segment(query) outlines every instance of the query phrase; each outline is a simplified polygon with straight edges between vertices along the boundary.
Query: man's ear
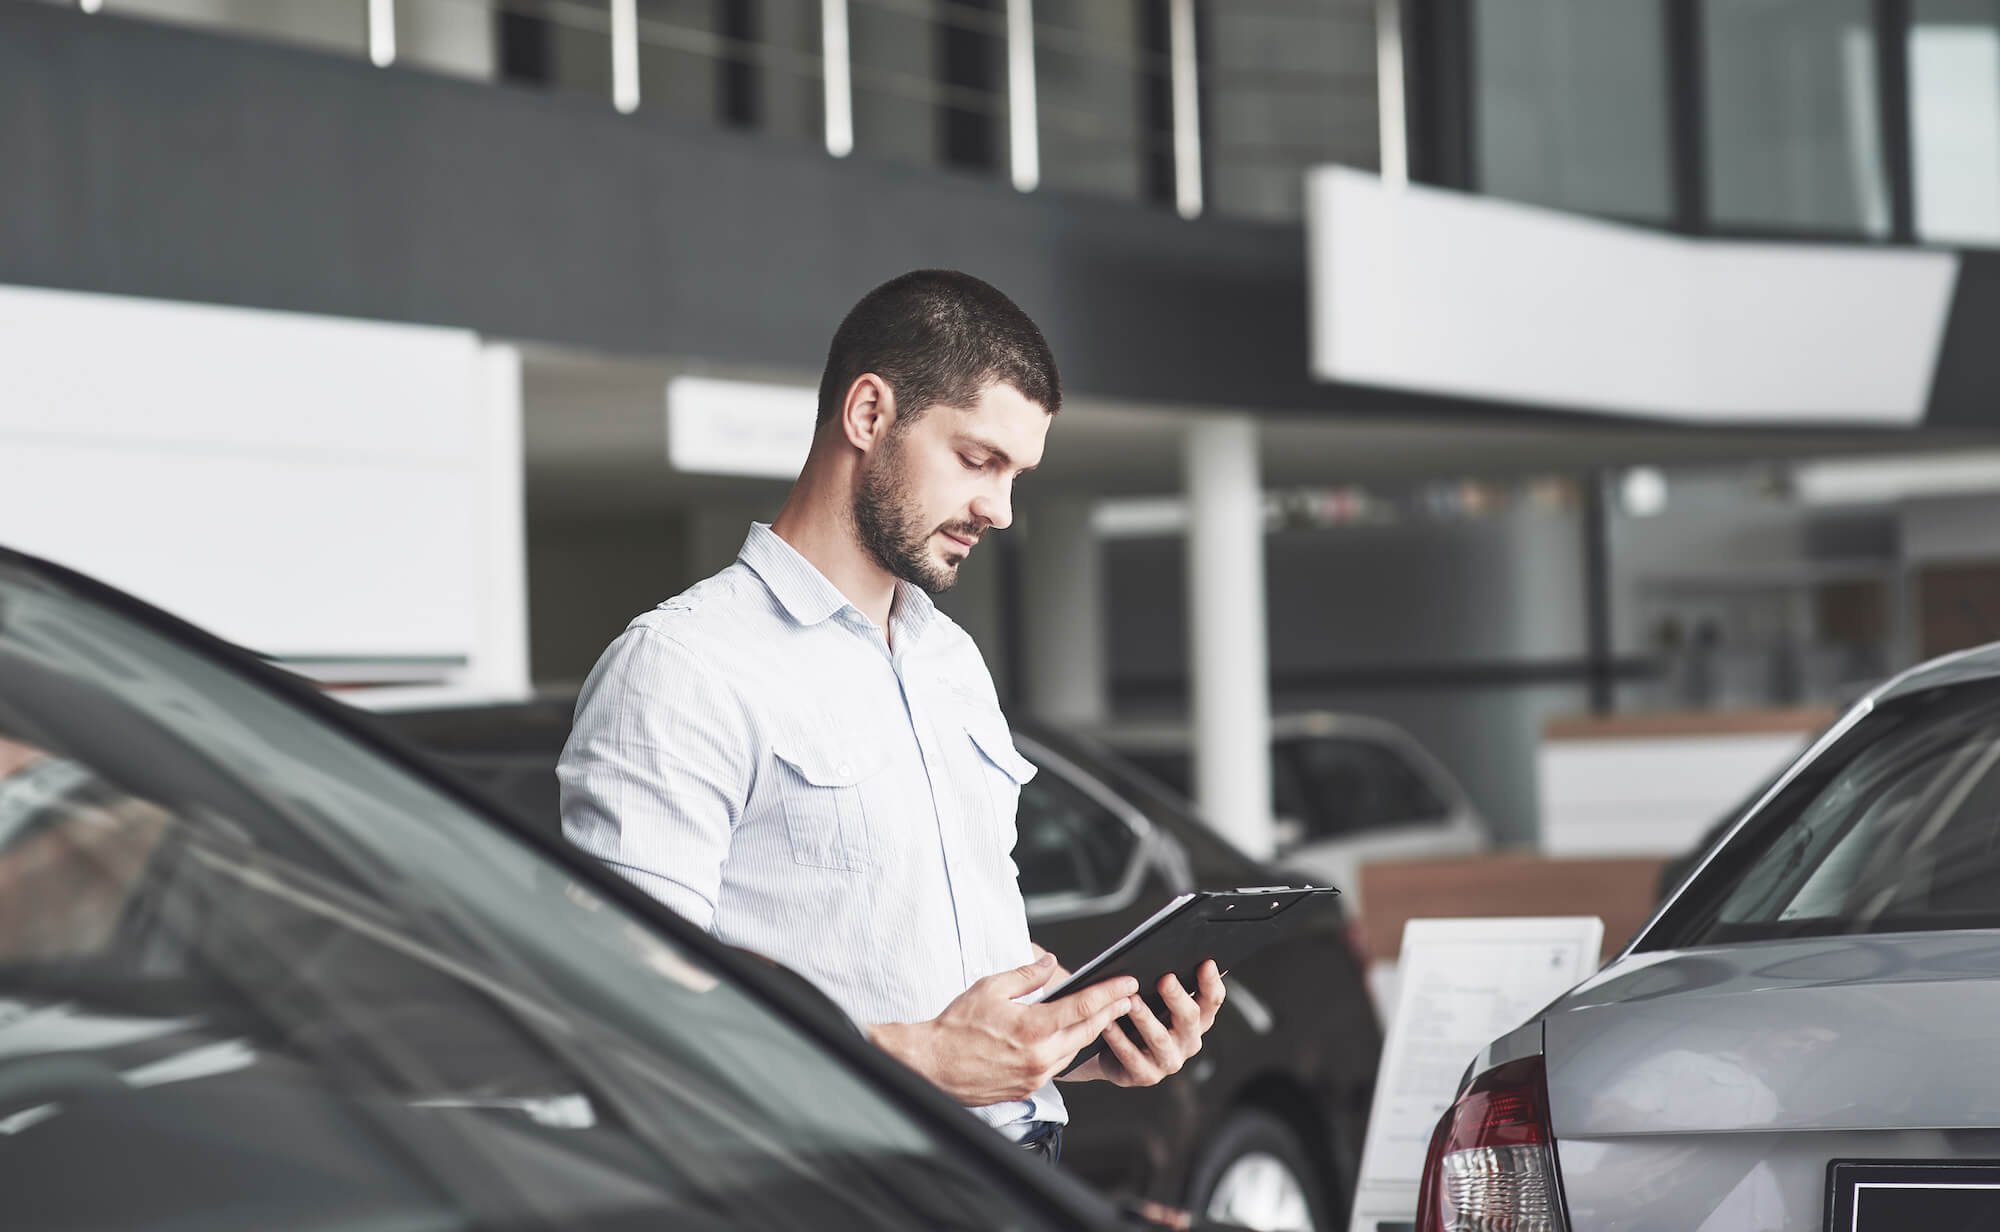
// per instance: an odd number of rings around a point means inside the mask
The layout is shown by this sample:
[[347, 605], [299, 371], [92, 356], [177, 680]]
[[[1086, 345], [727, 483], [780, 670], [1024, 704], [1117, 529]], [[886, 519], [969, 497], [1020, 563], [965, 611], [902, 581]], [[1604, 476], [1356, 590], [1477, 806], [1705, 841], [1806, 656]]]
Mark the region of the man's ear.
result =
[[886, 438], [895, 421], [896, 409], [894, 392], [884, 379], [873, 373], [864, 373], [856, 378], [850, 385], [841, 409], [839, 424], [842, 435], [851, 446], [865, 452]]

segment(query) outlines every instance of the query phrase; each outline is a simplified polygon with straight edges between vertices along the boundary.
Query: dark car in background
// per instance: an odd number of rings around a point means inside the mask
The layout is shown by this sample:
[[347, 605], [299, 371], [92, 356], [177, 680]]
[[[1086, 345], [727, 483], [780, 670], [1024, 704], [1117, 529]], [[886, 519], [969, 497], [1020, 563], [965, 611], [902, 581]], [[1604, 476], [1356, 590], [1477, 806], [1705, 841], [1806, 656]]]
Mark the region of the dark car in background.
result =
[[[1359, 868], [1366, 863], [1474, 854], [1489, 849], [1494, 841], [1488, 824], [1449, 770], [1402, 728], [1379, 718], [1349, 713], [1307, 712], [1273, 716], [1270, 725], [1270, 771], [1277, 858], [1317, 882], [1342, 887], [1350, 915], [1360, 914]], [[1186, 799], [1195, 797], [1193, 731], [1185, 720], [1152, 719], [1110, 722], [1092, 731], [1091, 736]]]
[[[1151, 1089], [1128, 1090], [1097, 1083], [1064, 1086], [1073, 1121], [1064, 1143], [1063, 1166], [1107, 1191], [1175, 1203], [1242, 1226], [1264, 1229], [1344, 1228], [1357, 1169], [1381, 1039], [1357, 960], [1338, 927], [1264, 951], [1228, 973], [1229, 997], [1202, 1051], [1183, 1074]], [[1201, 825], [1178, 799], [1094, 743], [1028, 723], [1015, 728], [1017, 747], [1040, 771], [1021, 791], [1015, 855], [1034, 940], [1074, 966], [1116, 941], [1178, 891], [1291, 883], [1299, 878], [1254, 861]], [[552, 836], [560, 833], [554, 766], [570, 725], [573, 700], [565, 697], [504, 706], [435, 709], [380, 716], [399, 734], [432, 753]]]
[[851, 1022], [740, 953], [726, 949], [540, 827], [524, 825], [352, 711], [181, 622], [73, 573], [0, 550], [0, 1216], [7, 1228], [496, 1232], [615, 1229], [1104, 1232], [1138, 1218], [1008, 1144], [867, 1043]]

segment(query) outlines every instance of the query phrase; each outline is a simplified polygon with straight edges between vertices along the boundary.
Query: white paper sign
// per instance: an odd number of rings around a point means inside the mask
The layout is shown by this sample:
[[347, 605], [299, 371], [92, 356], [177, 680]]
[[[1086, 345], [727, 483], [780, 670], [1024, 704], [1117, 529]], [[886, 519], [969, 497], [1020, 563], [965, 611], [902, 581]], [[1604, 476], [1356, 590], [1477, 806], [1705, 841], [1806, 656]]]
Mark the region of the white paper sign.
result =
[[1380, 1061], [1350, 1232], [1386, 1232], [1412, 1223], [1423, 1164], [1433, 1130], [1454, 1097], [1466, 1067], [1487, 1044], [1516, 1027], [1597, 969], [1604, 923], [1596, 917], [1557, 918], [1420, 919], [1407, 922], [1402, 942], [1397, 1003]]
[[668, 381], [665, 397], [669, 462], [677, 471], [781, 479], [795, 478], [804, 463], [814, 435], [817, 394], [814, 388], [684, 376]]

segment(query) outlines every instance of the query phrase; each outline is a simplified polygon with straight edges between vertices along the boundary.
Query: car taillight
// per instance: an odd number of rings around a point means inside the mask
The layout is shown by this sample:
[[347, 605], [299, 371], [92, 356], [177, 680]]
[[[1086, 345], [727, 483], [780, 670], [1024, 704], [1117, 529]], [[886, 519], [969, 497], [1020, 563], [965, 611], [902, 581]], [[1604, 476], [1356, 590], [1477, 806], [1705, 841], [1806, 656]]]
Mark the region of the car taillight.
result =
[[1563, 1232], [1564, 1224], [1556, 1192], [1553, 1141], [1542, 1058], [1533, 1057], [1502, 1064], [1479, 1076], [1441, 1119], [1431, 1141], [1419, 1193], [1417, 1232]]

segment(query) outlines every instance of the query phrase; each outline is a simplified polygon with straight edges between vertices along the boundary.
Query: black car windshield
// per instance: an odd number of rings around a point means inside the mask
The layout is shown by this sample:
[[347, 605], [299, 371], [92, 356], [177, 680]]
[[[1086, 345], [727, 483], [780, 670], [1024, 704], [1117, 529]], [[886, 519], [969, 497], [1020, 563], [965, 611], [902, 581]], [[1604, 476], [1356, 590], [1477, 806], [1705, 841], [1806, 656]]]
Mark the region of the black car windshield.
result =
[[10, 1226], [116, 1228], [1024, 1228], [1043, 1224], [953, 1144], [705, 961], [453, 797], [236, 668], [28, 570], [0, 560], [0, 1181]]
[[2000, 927], [2000, 691], [1989, 685], [1960, 685], [1887, 702], [1852, 727], [1754, 816], [1690, 888], [1691, 905], [1671, 912], [1661, 933], [1645, 948], [1812, 935]]

